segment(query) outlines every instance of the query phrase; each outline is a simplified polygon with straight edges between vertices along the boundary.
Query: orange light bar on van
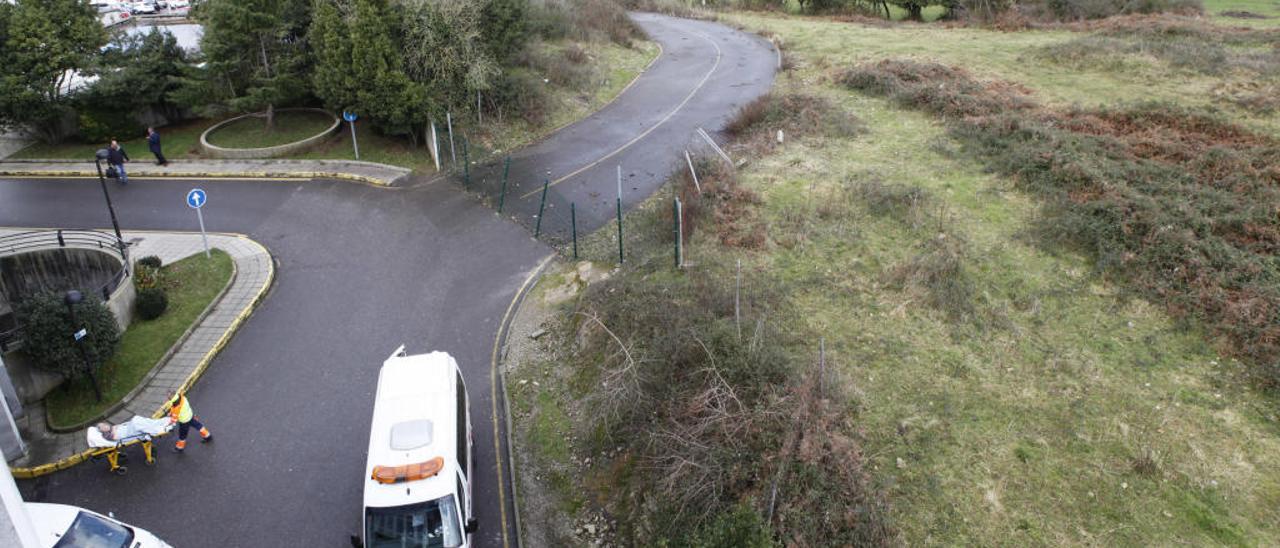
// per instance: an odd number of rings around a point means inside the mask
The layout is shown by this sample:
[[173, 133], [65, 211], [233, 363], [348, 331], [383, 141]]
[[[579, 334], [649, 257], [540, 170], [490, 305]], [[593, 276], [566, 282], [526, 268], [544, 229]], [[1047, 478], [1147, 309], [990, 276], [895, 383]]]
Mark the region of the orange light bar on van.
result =
[[382, 484], [391, 484], [426, 479], [434, 476], [442, 470], [444, 462], [442, 457], [438, 457], [422, 462], [396, 466], [375, 466], [370, 478]]

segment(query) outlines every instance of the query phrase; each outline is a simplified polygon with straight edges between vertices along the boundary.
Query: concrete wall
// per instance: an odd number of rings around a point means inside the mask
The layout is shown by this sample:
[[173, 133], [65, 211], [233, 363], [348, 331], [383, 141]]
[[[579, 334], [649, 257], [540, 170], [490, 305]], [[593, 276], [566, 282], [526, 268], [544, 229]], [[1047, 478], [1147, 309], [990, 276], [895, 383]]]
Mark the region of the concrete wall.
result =
[[248, 117], [261, 116], [261, 113], [241, 116], [230, 119], [215, 125], [206, 130], [200, 137], [200, 145], [204, 153], [214, 158], [233, 159], [261, 159], [278, 157], [310, 149], [323, 143], [339, 131], [342, 120], [330, 112], [320, 109], [279, 109], [274, 112], [278, 113], [293, 111], [306, 111], [319, 113], [333, 118], [333, 124], [327, 129], [319, 134], [300, 141], [271, 147], [257, 148], [228, 148], [216, 146], [209, 143], [208, 136], [220, 128]]
[[[12, 325], [11, 303], [19, 303], [25, 296], [44, 291], [64, 291], [75, 288], [84, 291], [96, 291], [120, 271], [123, 261], [112, 251], [100, 251], [89, 249], [50, 249], [0, 258], [0, 329]], [[41, 370], [28, 362], [20, 352], [10, 352], [4, 356], [10, 378], [21, 402], [27, 404], [37, 402], [63, 381], [62, 376]], [[132, 321], [136, 290], [130, 277], [127, 273], [125, 278], [105, 302], [123, 333]]]

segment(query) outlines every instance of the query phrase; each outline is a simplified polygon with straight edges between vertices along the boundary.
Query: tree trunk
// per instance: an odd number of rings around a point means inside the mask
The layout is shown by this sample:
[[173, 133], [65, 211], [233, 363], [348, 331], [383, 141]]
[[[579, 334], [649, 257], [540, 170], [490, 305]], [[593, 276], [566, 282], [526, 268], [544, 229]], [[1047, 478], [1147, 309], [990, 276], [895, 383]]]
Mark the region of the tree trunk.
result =
[[270, 133], [274, 131], [274, 105], [270, 103], [267, 107], [266, 116], [266, 132]]
[[909, 13], [908, 18], [912, 21], [923, 21], [922, 12], [923, 5], [912, 3], [905, 5]]

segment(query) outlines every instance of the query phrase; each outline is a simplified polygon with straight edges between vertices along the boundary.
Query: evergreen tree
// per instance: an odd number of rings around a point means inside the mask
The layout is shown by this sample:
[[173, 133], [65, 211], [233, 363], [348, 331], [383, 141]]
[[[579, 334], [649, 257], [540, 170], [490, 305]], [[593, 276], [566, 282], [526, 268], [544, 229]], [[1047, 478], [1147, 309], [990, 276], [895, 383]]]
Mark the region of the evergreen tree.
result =
[[74, 74], [91, 69], [98, 58], [100, 48], [107, 42], [107, 33], [86, 0], [22, 0], [13, 5], [0, 5], [0, 120], [0, 126], [23, 126], [45, 141], [54, 142], [64, 139], [63, 123], [72, 111], [70, 104], [70, 80]]
[[204, 27], [201, 45], [205, 65], [184, 78], [185, 90], [178, 96], [209, 115], [221, 110], [244, 112], [265, 110], [269, 129], [273, 124], [275, 106], [296, 101], [305, 96], [307, 62], [304, 33], [311, 15], [304, 0], [207, 0], [195, 9], [195, 17]]

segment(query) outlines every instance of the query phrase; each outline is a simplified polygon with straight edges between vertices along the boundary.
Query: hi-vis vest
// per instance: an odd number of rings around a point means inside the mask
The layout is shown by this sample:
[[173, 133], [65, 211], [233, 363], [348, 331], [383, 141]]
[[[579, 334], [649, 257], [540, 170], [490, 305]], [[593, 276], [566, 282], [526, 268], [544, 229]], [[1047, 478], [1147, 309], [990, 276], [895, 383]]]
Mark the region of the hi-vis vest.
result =
[[185, 423], [190, 421], [193, 416], [193, 411], [184, 395], [179, 394], [175, 399], [170, 401], [170, 406], [169, 416], [180, 423]]

